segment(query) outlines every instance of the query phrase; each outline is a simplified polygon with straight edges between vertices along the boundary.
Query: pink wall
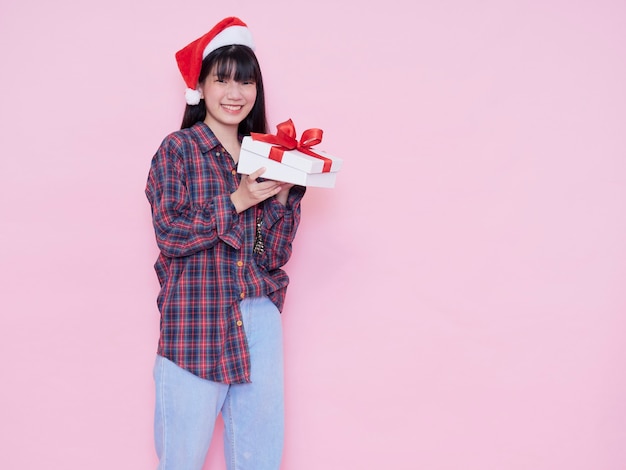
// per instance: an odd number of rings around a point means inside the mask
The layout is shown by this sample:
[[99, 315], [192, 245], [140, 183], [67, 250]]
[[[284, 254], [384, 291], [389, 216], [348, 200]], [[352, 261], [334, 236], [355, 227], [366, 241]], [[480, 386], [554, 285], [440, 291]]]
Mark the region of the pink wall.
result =
[[[148, 469], [157, 466], [152, 444], [152, 366], [157, 337], [156, 280], [152, 267], [157, 253], [143, 190], [150, 159], [163, 137], [178, 126], [183, 106], [183, 84], [174, 63], [173, 53], [226, 15], [239, 15], [253, 29], [267, 84], [271, 125], [291, 117], [299, 130], [321, 126], [326, 134], [320, 148], [346, 159], [335, 190], [311, 189], [305, 200], [303, 222], [288, 270], [292, 279], [285, 314], [288, 430], [284, 470], [406, 469], [451, 470], [620, 470], [626, 468], [626, 344], [623, 339], [626, 322], [626, 86], [626, 4], [618, 1], [385, 1], [365, 7], [363, 1], [182, 2], [166, 1], [3, 0], [0, 4], [0, 138], [0, 360], [0, 468], [23, 470]], [[206, 468], [222, 469], [219, 446], [213, 446]]]

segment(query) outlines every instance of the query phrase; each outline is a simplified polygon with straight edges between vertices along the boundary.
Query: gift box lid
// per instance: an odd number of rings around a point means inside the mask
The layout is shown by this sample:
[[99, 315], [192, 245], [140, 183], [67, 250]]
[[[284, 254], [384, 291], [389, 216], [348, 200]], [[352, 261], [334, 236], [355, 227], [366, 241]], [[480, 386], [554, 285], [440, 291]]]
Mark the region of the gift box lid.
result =
[[[242, 143], [242, 149], [256, 154], [266, 158], [270, 158], [270, 153], [275, 146], [274, 154], [278, 156], [279, 160], [272, 158], [272, 160], [308, 173], [338, 172], [342, 166], [343, 160], [333, 156], [323, 151], [314, 148], [306, 149], [319, 156], [312, 156], [296, 149], [292, 150], [285, 149], [273, 144], [255, 140], [249, 136], [244, 136]], [[329, 164], [326, 172], [324, 170], [324, 165], [327, 161]]]

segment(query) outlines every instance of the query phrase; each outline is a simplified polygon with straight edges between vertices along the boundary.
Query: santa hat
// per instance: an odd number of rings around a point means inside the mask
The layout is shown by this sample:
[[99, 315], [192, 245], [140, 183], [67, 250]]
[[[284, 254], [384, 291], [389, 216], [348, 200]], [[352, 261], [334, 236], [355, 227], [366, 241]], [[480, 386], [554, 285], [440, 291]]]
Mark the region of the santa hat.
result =
[[246, 24], [238, 18], [234, 17], [229, 17], [224, 19], [217, 24], [207, 33], [194, 41], [176, 53], [176, 58], [179, 69], [187, 86], [185, 94], [186, 102], [191, 105], [197, 105], [200, 101], [200, 93], [198, 89], [198, 81], [202, 65], [203, 59], [213, 51], [223, 46], [232, 45], [244, 45], [254, 49], [254, 45], [252, 36]]

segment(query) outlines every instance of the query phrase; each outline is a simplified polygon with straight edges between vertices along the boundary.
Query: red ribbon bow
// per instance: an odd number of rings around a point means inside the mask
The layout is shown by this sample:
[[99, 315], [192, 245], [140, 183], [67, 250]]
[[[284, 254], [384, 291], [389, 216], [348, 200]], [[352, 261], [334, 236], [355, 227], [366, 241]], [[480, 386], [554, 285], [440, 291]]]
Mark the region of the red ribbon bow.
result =
[[332, 164], [332, 160], [316, 153], [312, 151], [311, 147], [320, 143], [322, 139], [323, 129], [314, 128], [308, 129], [303, 132], [299, 142], [296, 138], [296, 134], [295, 127], [291, 119], [277, 125], [277, 130], [276, 135], [257, 133], [250, 133], [253, 140], [274, 144], [270, 150], [269, 159], [279, 162], [281, 163], [285, 150], [296, 150], [313, 157], [323, 160], [323, 168], [322, 172], [329, 172]]

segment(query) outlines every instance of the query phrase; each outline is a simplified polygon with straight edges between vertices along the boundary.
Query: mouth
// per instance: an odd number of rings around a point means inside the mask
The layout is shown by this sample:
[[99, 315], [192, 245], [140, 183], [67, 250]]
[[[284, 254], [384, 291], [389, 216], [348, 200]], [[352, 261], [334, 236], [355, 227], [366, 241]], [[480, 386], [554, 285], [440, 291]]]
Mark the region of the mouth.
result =
[[241, 110], [243, 107], [243, 105], [229, 105], [223, 104], [222, 106], [225, 110], [229, 111], [233, 111], [233, 112]]

